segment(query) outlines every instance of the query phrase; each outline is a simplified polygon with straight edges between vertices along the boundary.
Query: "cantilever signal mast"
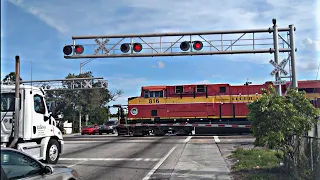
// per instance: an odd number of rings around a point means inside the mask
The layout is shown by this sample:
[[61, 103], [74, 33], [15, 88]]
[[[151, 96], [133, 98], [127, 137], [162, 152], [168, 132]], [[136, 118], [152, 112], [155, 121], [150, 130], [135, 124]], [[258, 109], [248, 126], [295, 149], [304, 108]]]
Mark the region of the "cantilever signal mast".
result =
[[[222, 31], [188, 32], [140, 34], [110, 35], [80, 36], [72, 36], [72, 45], [67, 45], [63, 47], [64, 58], [68, 59], [91, 58], [114, 58], [137, 57], [175, 56], [213, 55], [230, 54], [239, 54], [274, 53], [274, 62], [269, 61], [276, 69], [270, 74], [275, 76], [275, 84], [280, 86], [278, 88], [278, 93], [281, 94], [281, 84], [284, 84], [280, 76], [284, 69], [285, 63], [279, 64], [279, 53], [288, 53], [291, 62], [290, 75], [282, 78], [290, 78], [293, 88], [297, 87], [295, 56], [296, 51], [294, 39], [294, 33], [295, 29], [294, 24], [284, 28], [278, 28], [276, 24], [276, 19], [272, 19], [273, 26], [265, 29], [228, 30]], [[165, 41], [164, 38], [169, 38], [170, 40]], [[230, 35], [232, 38], [225, 37]], [[91, 44], [93, 40], [95, 43]], [[91, 43], [85, 43], [86, 41]]]
[[[102, 77], [93, 77], [89, 78], [78, 78], [62, 79], [42, 80], [21, 81], [20, 80], [20, 84], [31, 85], [42, 88], [46, 91], [68, 90], [79, 90], [103, 88], [105, 89], [108, 88], [108, 81], [103, 79]], [[14, 84], [14, 82], [2, 82], [2, 84]]]

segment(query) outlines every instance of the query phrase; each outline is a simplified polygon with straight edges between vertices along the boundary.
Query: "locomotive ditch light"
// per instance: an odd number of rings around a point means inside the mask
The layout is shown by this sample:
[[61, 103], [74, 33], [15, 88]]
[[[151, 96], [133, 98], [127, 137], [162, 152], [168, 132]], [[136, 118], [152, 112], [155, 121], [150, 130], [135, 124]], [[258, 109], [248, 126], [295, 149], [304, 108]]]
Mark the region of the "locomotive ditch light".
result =
[[188, 51], [190, 47], [190, 43], [187, 41], [185, 41], [180, 44], [180, 49], [183, 51]]
[[193, 44], [193, 48], [198, 51], [202, 49], [203, 47], [203, 43], [200, 41], [194, 41]]
[[72, 53], [73, 50], [71, 46], [70, 45], [66, 45], [65, 47], [64, 45], [63, 52], [64, 54], [68, 56]]
[[121, 45], [120, 48], [121, 52], [125, 53], [129, 52], [130, 48], [130, 45], [127, 43], [125, 43]]
[[76, 54], [82, 54], [84, 51], [84, 47], [81, 45], [75, 45], [75, 46], [74, 50]]
[[139, 43], [134, 43], [133, 46], [133, 50], [136, 52], [140, 52], [142, 49], [142, 45]]

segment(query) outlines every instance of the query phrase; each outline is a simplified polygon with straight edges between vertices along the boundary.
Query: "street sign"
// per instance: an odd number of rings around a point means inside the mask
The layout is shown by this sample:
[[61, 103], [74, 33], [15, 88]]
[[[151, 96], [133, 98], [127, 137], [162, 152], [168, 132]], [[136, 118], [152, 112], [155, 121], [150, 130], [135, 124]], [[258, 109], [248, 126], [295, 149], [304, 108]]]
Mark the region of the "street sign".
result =
[[106, 55], [108, 52], [109, 52], [105, 45], [109, 42], [109, 39], [106, 39], [102, 42], [101, 42], [97, 39], [95, 39], [95, 42], [100, 46], [96, 49], [95, 50], [94, 54], [97, 55], [99, 51], [100, 50], [104, 50]]
[[278, 81], [274, 81], [273, 84], [275, 85], [279, 85], [286, 84], [286, 81], [284, 80], [280, 80]]
[[279, 63], [281, 64], [277, 64], [275, 61], [271, 60], [268, 62], [271, 64], [276, 68], [269, 74], [272, 76], [273, 76], [278, 72], [280, 71], [282, 74], [287, 75], [288, 75], [288, 72], [284, 70], [285, 67], [288, 61], [288, 59], [284, 59], [284, 60]]

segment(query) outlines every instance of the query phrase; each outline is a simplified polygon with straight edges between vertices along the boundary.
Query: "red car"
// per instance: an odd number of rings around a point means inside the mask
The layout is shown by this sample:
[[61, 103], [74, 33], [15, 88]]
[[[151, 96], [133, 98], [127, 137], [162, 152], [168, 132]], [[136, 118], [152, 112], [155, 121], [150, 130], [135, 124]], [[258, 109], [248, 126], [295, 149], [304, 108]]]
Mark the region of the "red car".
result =
[[92, 135], [99, 133], [99, 126], [93, 125], [89, 125], [91, 126], [86, 126], [82, 128], [81, 135], [87, 134]]

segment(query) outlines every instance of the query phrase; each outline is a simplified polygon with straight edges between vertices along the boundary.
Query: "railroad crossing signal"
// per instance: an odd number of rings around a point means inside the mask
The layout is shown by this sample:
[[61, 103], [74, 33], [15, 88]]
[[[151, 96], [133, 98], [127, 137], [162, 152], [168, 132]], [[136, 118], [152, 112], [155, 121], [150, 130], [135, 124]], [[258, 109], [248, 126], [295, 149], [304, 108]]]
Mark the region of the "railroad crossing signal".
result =
[[75, 54], [79, 55], [83, 53], [84, 51], [84, 47], [81, 45], [75, 45], [74, 48], [70, 45], [66, 45], [65, 47], [64, 45], [63, 51], [65, 55], [71, 55], [74, 50]]
[[[126, 53], [128, 53], [129, 52], [131, 48], [131, 44], [127, 43], [122, 43], [124, 44], [121, 44], [120, 48], [121, 52]], [[132, 46], [133, 48], [131, 49], [135, 52], [141, 52], [143, 48], [141, 43], [133, 43]]]
[[106, 39], [102, 41], [104, 42], [100, 42], [99, 39], [95, 39], [95, 41], [98, 45], [99, 47], [95, 49], [95, 50], [94, 54], [97, 55], [100, 50], [104, 50], [106, 55], [107, 53], [108, 55], [109, 51], [106, 47], [106, 45], [109, 41], [109, 39]]
[[133, 50], [136, 52], [141, 52], [142, 48], [142, 45], [139, 43], [134, 43], [133, 46]]
[[202, 49], [203, 47], [203, 43], [200, 41], [194, 41], [193, 44], [193, 48], [198, 51]]
[[66, 90], [74, 90], [93, 89], [107, 89], [108, 87], [108, 82], [101, 77], [93, 77], [91, 78], [78, 78], [62, 79], [46, 80], [26, 81], [21, 81], [22, 84], [29, 84], [37, 87], [41, 87], [45, 90], [47, 91]]
[[268, 62], [271, 64], [276, 68], [269, 74], [272, 76], [273, 76], [278, 72], [280, 71], [282, 74], [286, 75], [289, 73], [283, 69], [285, 68], [285, 67], [288, 61], [288, 59], [284, 59], [284, 60], [279, 63], [281, 64], [277, 64], [275, 61], [271, 60]]
[[75, 53], [78, 54], [82, 54], [84, 51], [84, 47], [81, 45], [75, 45]]
[[127, 43], [125, 43], [120, 46], [120, 50], [124, 53], [125, 53], [129, 52], [130, 48], [130, 45]]
[[186, 41], [182, 42], [180, 45], [180, 49], [183, 51], [188, 51], [190, 48], [190, 43]]
[[274, 86], [275, 85], [279, 85], [286, 84], [286, 81], [285, 80], [281, 80], [281, 79], [279, 76], [276, 81], [273, 81]]
[[[273, 19], [273, 27], [261, 29], [230, 30], [216, 31], [188, 32], [155, 33], [147, 34], [130, 34], [108, 35], [73, 36], [72, 37], [72, 44], [77, 44], [76, 40], [95, 40], [100, 47], [93, 52], [86, 52], [86, 54], [71, 53], [73, 45], [66, 46], [63, 50], [65, 59], [96, 58], [111, 58], [146, 57], [182, 56], [205, 55], [239, 54], [275, 53], [275, 61], [278, 62], [278, 54], [287, 52], [291, 54], [292, 87], [297, 87], [296, 68], [296, 53], [294, 33], [296, 29], [292, 23], [290, 26], [283, 28], [278, 28], [275, 19]], [[275, 75], [279, 71], [285, 75], [289, 73], [283, 69], [287, 60], [278, 64], [273, 61], [269, 62], [276, 67], [271, 73], [271, 75]], [[257, 34], [262, 34], [266, 35], [272, 33], [274, 37], [270, 38], [257, 38]], [[177, 40], [163, 42], [163, 39], [167, 37], [173, 38], [177, 36]], [[106, 44], [111, 38], [113, 43], [111, 48], [107, 49]], [[229, 35], [239, 35], [239, 38], [235, 39], [225, 38]], [[104, 54], [97, 54], [97, 51], [101, 50], [101, 49], [107, 52]], [[130, 39], [130, 43], [120, 43], [125, 39]], [[196, 35], [196, 38], [201, 38], [201, 41], [192, 41]], [[180, 52], [176, 51], [177, 44], [180, 45]], [[282, 37], [280, 33], [286, 34], [287, 40]], [[181, 39], [185, 37], [191, 40], [187, 41]], [[141, 46], [143, 45], [137, 42], [142, 41], [146, 47]], [[192, 48], [196, 51], [189, 50], [192, 42]], [[246, 41], [246, 43], [238, 43], [243, 40]], [[106, 40], [101, 43], [98, 39]], [[159, 38], [159, 41], [155, 42], [155, 38]], [[212, 38], [213, 35], [219, 38]], [[117, 50], [121, 49], [121, 54]], [[150, 38], [150, 41], [144, 39]], [[270, 44], [271, 39], [274, 41]], [[145, 52], [141, 52], [143, 48]], [[150, 53], [146, 51], [150, 49]]]
[[[279, 33], [293, 34], [294, 26], [290, 25], [289, 27], [283, 28], [277, 28], [271, 27], [263, 29], [232, 30], [216, 31], [190, 32], [155, 33], [147, 34], [133, 34], [109, 35], [72, 36], [73, 44], [77, 44], [76, 41], [81, 40], [95, 40], [99, 47], [92, 52], [86, 50], [86, 54], [73, 54], [65, 53], [64, 58], [68, 59], [89, 58], [99, 58], [142, 57], [177, 56], [207, 55], [230, 54], [253, 54], [260, 53], [291, 52], [295, 51], [295, 46], [291, 47], [291, 42], [293, 40], [290, 34], [290, 42], [288, 42]], [[259, 38], [256, 34], [269, 34], [273, 32], [274, 36], [273, 38]], [[238, 35], [239, 38], [230, 40], [229, 35]], [[176, 38], [176, 40], [164, 41], [163, 38], [168, 38], [172, 39]], [[102, 54], [98, 54], [99, 49], [106, 52]], [[277, 48], [269, 46], [276, 45]], [[280, 44], [283, 48], [278, 48]], [[109, 39], [112, 44], [108, 43]], [[273, 39], [273, 43], [269, 41]], [[248, 44], [248, 39], [251, 42]], [[130, 42], [123, 42], [127, 40]], [[246, 41], [245, 44], [241, 42]], [[287, 45], [288, 47], [283, 46]]]

